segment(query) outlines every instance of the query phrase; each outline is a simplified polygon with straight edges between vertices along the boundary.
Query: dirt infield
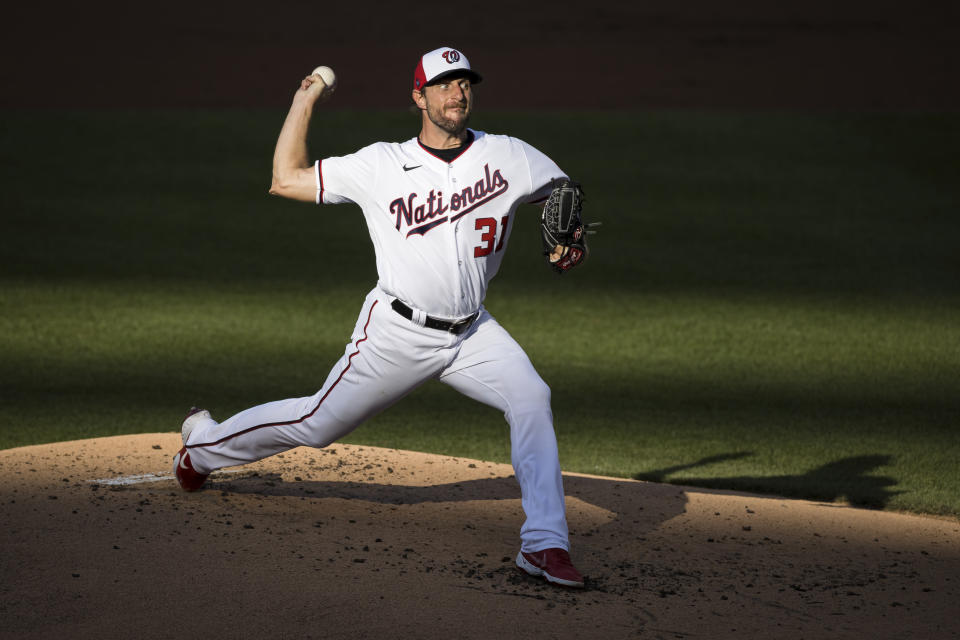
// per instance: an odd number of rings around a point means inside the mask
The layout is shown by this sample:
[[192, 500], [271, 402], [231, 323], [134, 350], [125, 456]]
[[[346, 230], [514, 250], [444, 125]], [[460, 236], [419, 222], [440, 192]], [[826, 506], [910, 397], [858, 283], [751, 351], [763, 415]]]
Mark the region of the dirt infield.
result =
[[107, 638], [211, 637], [370, 638], [502, 637], [705, 638], [951, 638], [960, 635], [955, 612], [960, 590], [960, 526], [957, 522], [800, 501], [571, 474], [565, 480], [574, 559], [589, 579], [583, 592], [550, 587], [513, 569], [522, 515], [518, 488], [508, 465], [368, 447], [335, 445], [325, 450], [298, 449], [249, 466], [215, 473], [206, 491], [183, 494], [170, 476], [169, 462], [179, 445], [179, 434], [164, 433], [62, 443], [0, 451], [0, 638], [90, 637]]

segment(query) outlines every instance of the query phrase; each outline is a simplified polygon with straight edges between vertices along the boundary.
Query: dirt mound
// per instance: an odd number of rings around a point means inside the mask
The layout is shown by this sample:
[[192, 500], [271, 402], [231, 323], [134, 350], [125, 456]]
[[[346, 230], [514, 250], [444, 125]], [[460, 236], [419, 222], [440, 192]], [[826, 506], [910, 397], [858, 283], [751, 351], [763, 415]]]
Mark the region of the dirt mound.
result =
[[573, 558], [589, 580], [584, 592], [554, 588], [519, 573], [512, 567], [522, 518], [518, 487], [508, 465], [369, 447], [336, 445], [324, 450], [298, 449], [249, 466], [215, 473], [204, 492], [183, 494], [170, 476], [170, 459], [180, 445], [178, 433], [127, 436], [0, 451], [0, 591], [0, 637], [169, 637], [188, 629], [190, 637], [563, 637], [772, 637], [940, 638], [958, 636], [955, 605], [960, 595], [960, 523], [823, 504], [573, 474], [565, 476]]

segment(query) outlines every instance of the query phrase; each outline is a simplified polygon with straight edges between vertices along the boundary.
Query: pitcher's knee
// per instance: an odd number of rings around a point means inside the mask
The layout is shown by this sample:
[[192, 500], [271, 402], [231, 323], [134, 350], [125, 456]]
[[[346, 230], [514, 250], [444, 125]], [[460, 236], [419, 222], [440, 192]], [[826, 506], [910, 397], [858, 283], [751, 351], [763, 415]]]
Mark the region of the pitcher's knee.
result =
[[358, 425], [351, 423], [347, 423], [331, 419], [328, 415], [324, 420], [308, 420], [303, 423], [302, 432], [303, 434], [302, 439], [305, 445], [315, 448], [324, 448], [335, 442], [352, 431]]
[[551, 391], [548, 385], [538, 378], [535, 383], [531, 383], [525, 386], [521, 389], [516, 389], [513, 395], [509, 400], [511, 413], [516, 414], [522, 414], [545, 411], [550, 412], [551, 395]]

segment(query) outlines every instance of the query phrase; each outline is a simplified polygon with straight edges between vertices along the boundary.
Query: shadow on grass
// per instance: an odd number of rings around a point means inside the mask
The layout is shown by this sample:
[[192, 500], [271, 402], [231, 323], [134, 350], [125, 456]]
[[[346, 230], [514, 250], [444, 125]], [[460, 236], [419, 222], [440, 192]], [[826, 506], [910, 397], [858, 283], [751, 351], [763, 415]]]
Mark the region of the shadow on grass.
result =
[[675, 473], [719, 462], [739, 459], [751, 456], [752, 452], [737, 452], [706, 457], [694, 462], [635, 474], [634, 479], [656, 482], [664, 482], [716, 489], [763, 493], [823, 501], [846, 500], [853, 505], [874, 508], [884, 508], [892, 498], [902, 492], [888, 489], [898, 484], [896, 478], [871, 474], [874, 470], [893, 464], [893, 456], [883, 454], [852, 456], [820, 466], [803, 474], [774, 476], [692, 477], [668, 478]]

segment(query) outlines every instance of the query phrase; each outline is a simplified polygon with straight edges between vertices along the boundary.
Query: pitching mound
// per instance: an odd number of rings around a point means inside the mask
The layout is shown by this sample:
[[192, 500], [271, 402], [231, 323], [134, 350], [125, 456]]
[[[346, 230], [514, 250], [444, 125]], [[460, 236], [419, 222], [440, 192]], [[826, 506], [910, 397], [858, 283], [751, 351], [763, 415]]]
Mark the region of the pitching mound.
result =
[[511, 466], [403, 451], [341, 445], [322, 450], [299, 449], [249, 466], [213, 474], [206, 491], [183, 494], [170, 475], [170, 460], [180, 445], [178, 433], [118, 437], [0, 451], [0, 638], [256, 637], [325, 638], [555, 638], [688, 638], [941, 638], [958, 636], [956, 603], [960, 600], [960, 523], [950, 521], [807, 502], [571, 474], [565, 476], [573, 559], [589, 579], [585, 591], [563, 590], [518, 573], [513, 566], [523, 514]]

